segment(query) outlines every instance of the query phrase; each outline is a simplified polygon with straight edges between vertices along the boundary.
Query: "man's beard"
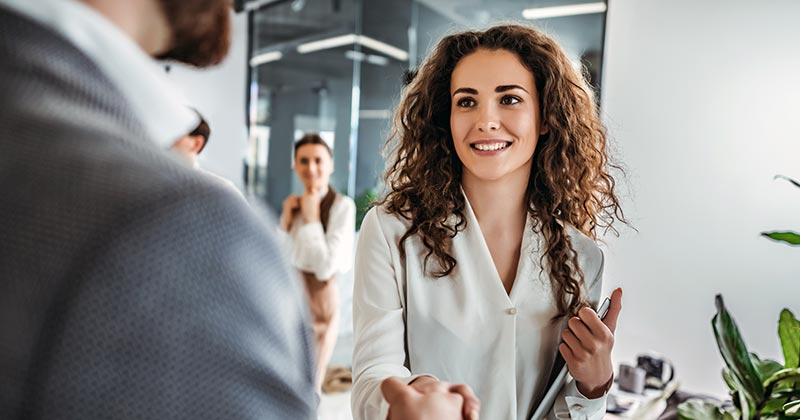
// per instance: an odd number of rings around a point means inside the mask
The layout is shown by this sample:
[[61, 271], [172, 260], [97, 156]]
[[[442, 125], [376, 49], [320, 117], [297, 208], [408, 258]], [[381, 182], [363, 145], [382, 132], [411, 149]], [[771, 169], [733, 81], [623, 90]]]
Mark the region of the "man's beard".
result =
[[231, 4], [230, 0], [159, 0], [173, 34], [171, 45], [169, 50], [157, 56], [157, 59], [172, 60], [200, 67], [208, 67], [219, 63], [226, 57], [231, 41], [231, 23], [230, 18]]

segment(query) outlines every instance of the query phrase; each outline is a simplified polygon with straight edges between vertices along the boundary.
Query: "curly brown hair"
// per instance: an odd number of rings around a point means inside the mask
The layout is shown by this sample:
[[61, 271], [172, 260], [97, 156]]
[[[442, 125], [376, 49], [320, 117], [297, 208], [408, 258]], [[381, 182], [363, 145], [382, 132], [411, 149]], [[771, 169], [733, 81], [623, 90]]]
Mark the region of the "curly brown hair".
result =
[[[465, 199], [461, 191], [462, 164], [456, 154], [450, 128], [450, 80], [453, 70], [460, 59], [478, 50], [505, 50], [515, 53], [523, 64], [534, 76], [544, 125], [549, 129], [538, 140], [525, 199], [534, 228], [544, 238], [544, 251], [540, 265], [547, 268], [558, 311], [557, 317], [575, 313], [587, 303], [582, 288], [585, 280], [567, 230], [569, 224], [596, 241], [598, 227], [618, 233], [612, 225], [615, 220], [626, 222], [614, 190], [615, 182], [610, 169], [623, 170], [611, 163], [607, 150], [606, 132], [600, 121], [597, 104], [583, 77], [573, 66], [561, 48], [550, 38], [536, 29], [519, 25], [501, 25], [482, 31], [468, 31], [447, 36], [441, 40], [407, 86], [394, 117], [394, 126], [386, 146], [392, 156], [385, 177], [389, 192], [378, 202], [390, 213], [398, 215], [411, 223], [399, 242], [400, 251], [404, 254], [403, 243], [416, 234], [428, 251], [424, 261], [425, 270], [436, 277], [444, 277], [452, 272], [458, 261], [449, 253], [453, 237], [466, 227]], [[432, 256], [438, 267], [432, 271], [427, 264]]]

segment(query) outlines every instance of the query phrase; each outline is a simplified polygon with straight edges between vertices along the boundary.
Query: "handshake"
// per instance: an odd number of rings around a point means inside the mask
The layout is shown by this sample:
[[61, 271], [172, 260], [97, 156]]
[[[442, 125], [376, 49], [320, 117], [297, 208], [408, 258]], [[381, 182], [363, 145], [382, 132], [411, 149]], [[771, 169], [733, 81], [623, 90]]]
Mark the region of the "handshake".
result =
[[444, 420], [479, 420], [480, 402], [470, 387], [464, 384], [454, 385], [440, 381], [428, 376], [421, 376], [407, 385], [394, 377], [388, 378], [381, 383], [381, 392], [390, 406], [387, 420], [409, 419], [414, 420], [425, 420], [429, 419]]

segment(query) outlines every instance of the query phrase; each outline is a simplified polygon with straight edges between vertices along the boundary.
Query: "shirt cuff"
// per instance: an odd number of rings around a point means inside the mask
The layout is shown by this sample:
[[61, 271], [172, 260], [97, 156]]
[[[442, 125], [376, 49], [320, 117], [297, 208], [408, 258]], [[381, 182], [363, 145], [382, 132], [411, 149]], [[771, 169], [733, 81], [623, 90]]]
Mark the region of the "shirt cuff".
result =
[[606, 399], [607, 393], [600, 397], [594, 399], [590, 399], [585, 396], [578, 390], [576, 381], [572, 380], [567, 385], [565, 391], [565, 400], [569, 413], [569, 418], [576, 420], [598, 420], [604, 417], [606, 410]]

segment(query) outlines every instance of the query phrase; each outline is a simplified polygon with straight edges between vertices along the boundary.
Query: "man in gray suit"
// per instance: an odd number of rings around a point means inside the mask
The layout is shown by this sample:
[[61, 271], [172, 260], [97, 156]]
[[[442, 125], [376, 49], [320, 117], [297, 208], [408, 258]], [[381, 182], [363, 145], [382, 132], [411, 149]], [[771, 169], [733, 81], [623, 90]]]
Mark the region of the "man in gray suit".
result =
[[166, 148], [197, 122], [190, 112], [169, 93], [149, 57], [164, 57], [202, 66], [220, 61], [226, 52], [230, 30], [227, 0], [0, 0], [0, 419], [122, 419], [310, 419], [318, 401], [313, 390], [312, 351], [302, 292], [283, 261], [269, 229], [236, 194], [188, 169], [167, 153]]

